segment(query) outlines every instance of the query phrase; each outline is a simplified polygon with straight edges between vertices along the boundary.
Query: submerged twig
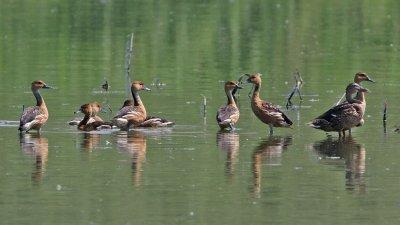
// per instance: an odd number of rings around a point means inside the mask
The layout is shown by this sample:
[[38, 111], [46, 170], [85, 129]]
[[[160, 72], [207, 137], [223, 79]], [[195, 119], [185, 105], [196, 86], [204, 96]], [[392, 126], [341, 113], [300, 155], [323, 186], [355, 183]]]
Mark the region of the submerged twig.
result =
[[201, 94], [201, 95], [203, 98], [203, 103], [202, 101], [203, 104], [202, 105], [203, 117], [206, 117], [207, 107], [207, 99], [205, 95]]
[[131, 66], [132, 59], [134, 56], [134, 48], [133, 43], [134, 39], [134, 35], [135, 34], [131, 33], [129, 39], [126, 44], [125, 63], [125, 70], [126, 88], [126, 97], [128, 97], [130, 93], [130, 87], [131, 79], [130, 75], [131, 67], [133, 67], [133, 62]]
[[383, 121], [387, 121], [387, 102], [385, 99], [384, 103], [383, 116]]
[[109, 88], [109, 85], [107, 80], [104, 81], [106, 82], [101, 85], [102, 89], [106, 91], [107, 92]]
[[383, 126], [384, 132], [386, 135], [387, 129], [386, 123], [387, 121], [387, 102], [385, 99], [383, 107], [383, 119], [382, 117], [383, 121]]
[[[237, 79], [238, 81], [238, 83], [240, 86], [247, 83], [248, 82], [244, 82], [243, 79], [245, 78], [249, 78], [250, 75], [248, 74], [244, 74], [242, 75]], [[236, 94], [237, 92], [239, 97], [240, 96], [239, 93], [240, 89], [235, 89], [233, 94], [235, 99], [236, 102], [235, 92]], [[248, 97], [250, 97], [253, 89], [253, 87], [248, 94]]]
[[288, 96], [286, 106], [287, 109], [293, 105], [292, 101], [291, 100], [296, 93], [297, 93], [300, 99], [300, 101], [304, 101], [303, 100], [300, 90], [302, 87], [303, 83], [304, 83], [302, 78], [298, 70], [296, 70], [295, 74], [294, 72], [295, 85], [294, 85], [292, 90]]

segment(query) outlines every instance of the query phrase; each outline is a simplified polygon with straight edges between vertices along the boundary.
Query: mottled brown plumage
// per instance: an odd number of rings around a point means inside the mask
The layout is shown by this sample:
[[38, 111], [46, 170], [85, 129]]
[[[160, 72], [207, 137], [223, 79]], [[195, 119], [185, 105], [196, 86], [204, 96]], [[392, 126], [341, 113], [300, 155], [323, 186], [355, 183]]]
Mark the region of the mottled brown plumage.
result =
[[238, 88], [240, 89], [241, 88], [236, 81], [229, 81], [227, 82], [226, 82], [224, 87], [225, 91], [228, 101], [226, 106], [223, 106], [218, 109], [216, 119], [218, 124], [221, 129], [228, 129], [226, 128], [234, 129], [234, 124], [236, 124], [238, 120], [240, 115], [239, 110], [237, 106], [232, 92]]
[[133, 103], [134, 104], [125, 106], [122, 108], [120, 110], [117, 114], [113, 119], [113, 123], [119, 128], [123, 130], [127, 130], [132, 126], [136, 127], [141, 123], [146, 120], [147, 116], [147, 113], [143, 103], [142, 102], [139, 96], [138, 92], [143, 90], [150, 91], [150, 89], [145, 86], [143, 82], [139, 81], [133, 81], [131, 86], [131, 90], [133, 98]]
[[262, 122], [269, 125], [270, 129], [270, 134], [273, 135], [273, 127], [290, 127], [293, 123], [279, 108], [268, 102], [260, 99], [259, 93], [261, 86], [261, 74], [257, 73], [256, 74], [250, 75], [246, 82], [254, 84], [254, 88], [251, 100], [251, 106], [254, 113]]
[[112, 127], [112, 123], [101, 121], [103, 120], [100, 121], [92, 119], [101, 110], [101, 106], [99, 103], [93, 102], [95, 103], [90, 103], [82, 105], [80, 108], [80, 112], [81, 112], [85, 115], [78, 125], [78, 129], [84, 131], [91, 131], [106, 128], [110, 129]]
[[[147, 116], [145, 120], [142, 122], [136, 125], [136, 127], [145, 127], [149, 128], [166, 127], [170, 127], [174, 125], [175, 123], [166, 119], [160, 117], [154, 116]], [[122, 115], [124, 114], [126, 110], [130, 110], [130, 108], [126, 106], [131, 106], [135, 103], [131, 100], [125, 100], [122, 107], [118, 113], [117, 115]]]
[[29, 107], [24, 110], [20, 118], [20, 122], [19, 129], [17, 129], [21, 132], [24, 131], [28, 132], [28, 131], [33, 129], [34, 130], [40, 131], [41, 127], [44, 125], [48, 118], [49, 114], [45, 103], [43, 98], [40, 94], [39, 89], [48, 89], [52, 87], [47, 86], [43, 81], [39, 80], [32, 82], [31, 87], [32, 92], [35, 97], [37, 102], [36, 106]]
[[[333, 132], [331, 131], [339, 132], [339, 135], [344, 135], [345, 131], [350, 129], [353, 127], [360, 126], [364, 123], [363, 116], [365, 112], [366, 101], [365, 100], [364, 93], [369, 91], [356, 83], [352, 83], [346, 88], [346, 92], [347, 102], [338, 105], [330, 109], [326, 112], [312, 121], [309, 125], [314, 128], [323, 130], [327, 132]], [[350, 98], [355, 91], [357, 91], [358, 95], [357, 99]]]

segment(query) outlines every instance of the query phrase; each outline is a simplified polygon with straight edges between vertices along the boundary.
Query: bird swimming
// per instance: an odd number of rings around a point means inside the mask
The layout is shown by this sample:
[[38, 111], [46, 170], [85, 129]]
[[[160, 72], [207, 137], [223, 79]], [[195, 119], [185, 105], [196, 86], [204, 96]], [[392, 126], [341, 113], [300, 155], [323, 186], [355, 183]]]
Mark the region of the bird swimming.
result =
[[247, 74], [248, 78], [247, 79], [247, 83], [252, 83], [254, 87], [251, 99], [251, 105], [253, 113], [264, 123], [268, 125], [270, 129], [268, 134], [273, 135], [273, 127], [285, 127], [289, 128], [293, 123], [279, 108], [268, 102], [260, 99], [260, 95], [259, 94], [262, 82], [260, 72], [252, 75]]
[[49, 116], [48, 110], [44, 101], [44, 100], [39, 91], [41, 89], [51, 89], [51, 87], [46, 84], [42, 81], [41, 80], [37, 80], [32, 82], [31, 86], [31, 90], [36, 99], [36, 106], [29, 107], [24, 110], [20, 118], [20, 122], [18, 130], [21, 132], [24, 131], [28, 132], [30, 130], [36, 130], [40, 132], [41, 127], [45, 124]]
[[[147, 116], [145, 120], [137, 125], [137, 127], [150, 127], [154, 128], [159, 127], [170, 127], [176, 124], [172, 121], [167, 120], [167, 119], [155, 116]], [[120, 110], [121, 111], [124, 107], [128, 106], [132, 106], [134, 103], [134, 101], [129, 99], [124, 101], [123, 105]], [[117, 113], [120, 114], [120, 113], [121, 112]]]
[[112, 123], [110, 122], [106, 122], [93, 119], [90, 121], [91, 118], [95, 117], [97, 112], [101, 111], [101, 105], [95, 102], [96, 103], [91, 103], [82, 105], [79, 110], [81, 112], [85, 115], [78, 125], [78, 129], [84, 131], [90, 131], [104, 129], [111, 129], [112, 127]]
[[221, 129], [226, 129], [235, 130], [234, 126], [237, 122], [239, 119], [240, 114], [237, 106], [236, 103], [233, 92], [234, 91], [236, 92], [237, 89], [241, 89], [242, 87], [238, 85], [238, 82], [234, 81], [229, 81], [225, 83], [224, 87], [225, 91], [228, 101], [226, 106], [222, 106], [218, 109], [217, 113], [216, 118], [218, 124]]
[[[119, 111], [112, 121], [114, 125], [123, 130], [129, 130], [130, 126], [136, 126], [145, 121], [147, 117], [147, 113], [144, 105], [138, 93], [143, 90], [150, 91], [150, 89], [145, 86], [143, 82], [139, 81], [133, 81], [131, 85], [131, 91], [133, 99], [133, 104], [125, 106], [119, 110]], [[124, 101], [128, 104], [130, 102]]]
[[[369, 92], [369, 90], [364, 88], [360, 85], [356, 83], [352, 83], [347, 86], [346, 91], [346, 102], [333, 107], [320, 116], [313, 120], [309, 125], [314, 128], [323, 130], [327, 132], [338, 132], [340, 137], [345, 135], [345, 131], [357, 126], [362, 126], [364, 122], [363, 117], [365, 110], [366, 105], [365, 94]], [[356, 98], [351, 97], [357, 92]]]
[[[91, 102], [93, 103], [87, 103], [88, 106], [85, 106], [88, 108], [86, 109], [90, 111], [90, 118], [87, 123], [92, 123], [90, 122], [98, 121], [103, 122], [103, 120], [100, 116], [96, 115], [101, 111], [103, 111], [103, 109], [100, 104], [96, 102]], [[74, 126], [79, 124], [83, 119], [83, 117], [77, 117], [67, 123], [70, 124], [68, 125]], [[81, 112], [81, 110], [80, 110], [82, 106], [78, 109], [78, 110], [73, 113], [76, 114]]]

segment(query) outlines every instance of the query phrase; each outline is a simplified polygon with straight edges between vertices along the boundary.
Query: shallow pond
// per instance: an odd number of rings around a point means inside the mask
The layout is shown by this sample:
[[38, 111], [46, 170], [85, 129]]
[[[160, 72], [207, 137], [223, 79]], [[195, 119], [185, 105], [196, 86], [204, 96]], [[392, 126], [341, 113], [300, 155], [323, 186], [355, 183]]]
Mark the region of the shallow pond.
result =
[[[399, 86], [400, 6], [397, 1], [112, 1], [6, 1], [0, 4], [0, 93], [1, 97], [0, 128], [0, 214], [3, 224], [388, 224], [398, 224], [400, 204], [399, 181], [400, 166], [399, 135], [393, 132], [397, 122]], [[132, 77], [145, 82], [153, 91], [140, 94], [149, 114], [162, 116], [175, 121], [177, 126], [166, 129], [138, 129], [128, 133], [119, 131], [83, 133], [67, 125], [77, 107], [86, 102], [95, 101], [110, 105], [115, 113], [126, 99], [124, 69], [125, 44], [132, 30], [135, 34]], [[304, 100], [299, 108], [286, 111], [295, 123], [292, 129], [277, 129], [273, 137], [268, 136], [268, 128], [252, 114], [248, 97], [249, 85], [242, 91], [239, 100], [242, 115], [234, 133], [220, 133], [215, 122], [215, 110], [227, 101], [223, 91], [223, 81], [237, 78], [244, 73], [261, 72], [263, 76], [262, 97], [282, 107], [294, 83], [293, 74], [298, 69], [305, 82], [302, 89]], [[371, 90], [367, 97], [367, 111], [364, 126], [353, 130], [352, 136], [342, 140], [310, 128], [305, 124], [331, 106], [339, 99], [347, 85], [358, 71], [367, 71], [378, 83], [364, 85]], [[41, 134], [18, 135], [16, 124], [23, 106], [35, 104], [29, 86], [34, 79], [42, 79], [57, 89], [42, 91], [51, 115]], [[382, 106], [386, 99], [389, 107], [387, 133], [382, 128]], [[100, 86], [106, 79], [110, 84], [110, 91], [102, 92]], [[203, 95], [207, 98], [206, 114], [202, 113]], [[106, 119], [113, 117], [111, 113], [100, 115]], [[300, 105], [296, 96], [293, 103]]]

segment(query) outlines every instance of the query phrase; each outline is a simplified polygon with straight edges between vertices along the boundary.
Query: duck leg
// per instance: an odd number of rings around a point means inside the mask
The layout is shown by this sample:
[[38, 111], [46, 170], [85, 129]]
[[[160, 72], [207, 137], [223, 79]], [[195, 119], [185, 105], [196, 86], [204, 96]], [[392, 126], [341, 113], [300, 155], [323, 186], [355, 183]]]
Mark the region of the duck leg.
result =
[[236, 129], [233, 125], [232, 123], [229, 123], [230, 130], [233, 131]]
[[273, 134], [273, 127], [270, 123], [269, 125], [269, 135], [272, 136]]

